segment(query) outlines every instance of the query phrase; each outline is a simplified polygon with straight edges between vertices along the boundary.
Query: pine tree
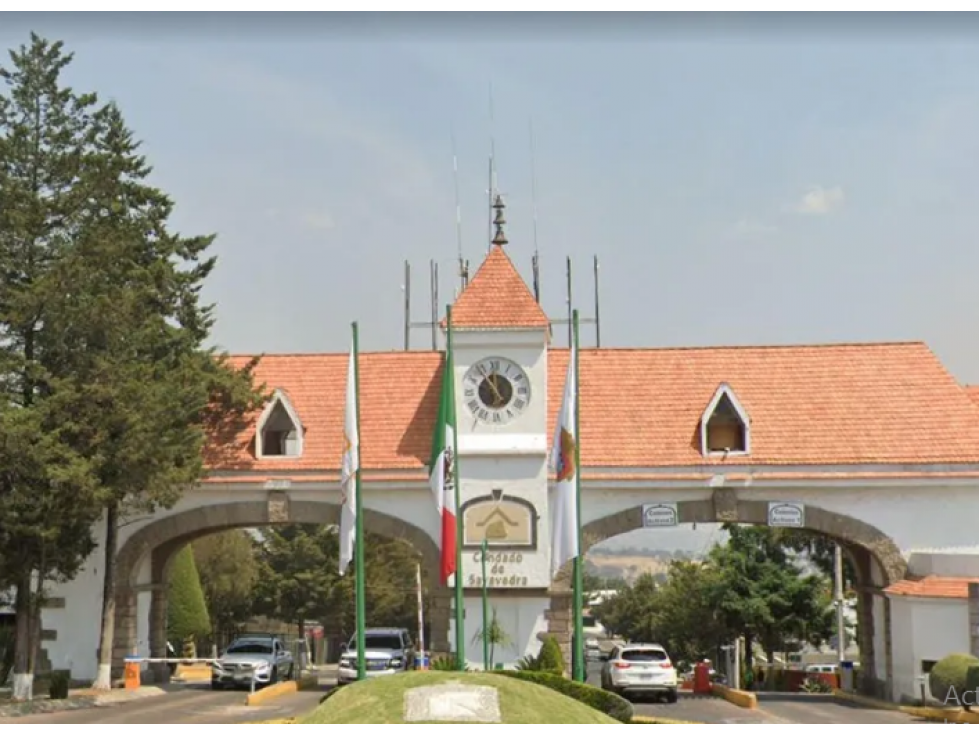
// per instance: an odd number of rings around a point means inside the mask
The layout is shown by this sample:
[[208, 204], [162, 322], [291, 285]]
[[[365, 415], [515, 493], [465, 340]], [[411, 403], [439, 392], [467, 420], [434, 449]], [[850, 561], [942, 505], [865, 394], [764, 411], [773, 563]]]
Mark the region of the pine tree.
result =
[[[70, 575], [92, 550], [92, 519], [105, 516], [103, 612], [97, 687], [108, 688], [113, 644], [116, 535], [121, 516], [172, 506], [204, 473], [203, 449], [208, 432], [234, 430], [265, 396], [251, 384], [254, 363], [238, 371], [205, 345], [213, 324], [212, 307], [200, 303], [200, 291], [216, 260], [206, 254], [214, 236], [182, 238], [167, 229], [174, 203], [146, 181], [151, 172], [116, 105], [98, 106], [95, 95], [77, 95], [59, 81], [71, 58], [61, 47], [32, 35], [30, 45], [12, 54], [13, 70], [0, 73], [9, 85], [9, 95], [0, 98], [0, 279], [0, 323], [9, 338], [0, 346], [0, 379], [16, 405], [38, 413], [32, 419], [26, 412], [10, 430], [23, 430], [31, 459], [20, 464], [39, 470], [19, 481], [33, 499], [41, 487], [55, 483], [41, 523], [0, 507], [0, 541], [31, 556], [13, 566], [28, 575], [14, 582], [21, 587], [33, 568]], [[51, 518], [58, 518], [62, 534], [41, 544], [20, 542], [24, 533], [50, 533]], [[43, 430], [45, 439], [29, 433]]]

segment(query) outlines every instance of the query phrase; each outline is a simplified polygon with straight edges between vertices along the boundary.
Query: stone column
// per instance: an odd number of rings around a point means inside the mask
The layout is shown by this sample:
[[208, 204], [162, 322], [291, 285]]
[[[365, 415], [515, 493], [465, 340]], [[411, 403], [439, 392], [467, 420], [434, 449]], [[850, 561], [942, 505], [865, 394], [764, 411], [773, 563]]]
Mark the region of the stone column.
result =
[[440, 654], [447, 654], [451, 652], [451, 647], [449, 639], [449, 632], [452, 609], [452, 589], [445, 588], [431, 594], [428, 618], [430, 639], [425, 642], [430, 652]]
[[979, 583], [970, 582], [968, 586], [968, 608], [970, 652], [974, 656], [979, 658]]
[[572, 593], [570, 589], [562, 587], [552, 588], [549, 594], [550, 598], [550, 607], [546, 614], [548, 625], [548, 632], [543, 634], [554, 636], [559, 644], [565, 664], [565, 674], [570, 677], [571, 673], [572, 655]]
[[136, 627], [136, 617], [137, 611], [136, 594], [130, 587], [117, 588], [116, 595], [115, 628], [112, 661], [112, 675], [113, 679], [121, 678], [124, 671], [125, 657], [132, 654], [136, 643], [137, 632]]
[[[162, 584], [156, 584], [151, 589], [151, 596], [149, 630], [151, 657], [156, 658], [167, 657], [167, 587]], [[170, 679], [169, 667], [164, 663], [151, 663], [150, 668], [152, 679], [158, 683], [168, 683]]]

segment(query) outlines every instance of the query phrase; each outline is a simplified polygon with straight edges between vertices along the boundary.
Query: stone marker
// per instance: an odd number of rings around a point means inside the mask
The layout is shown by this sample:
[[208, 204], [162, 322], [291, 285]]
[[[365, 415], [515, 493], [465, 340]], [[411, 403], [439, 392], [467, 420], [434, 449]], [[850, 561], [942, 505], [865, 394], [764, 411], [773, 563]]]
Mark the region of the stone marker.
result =
[[404, 695], [405, 709], [404, 717], [406, 722], [449, 722], [502, 723], [497, 689], [487, 686], [475, 686], [452, 682], [444, 684], [421, 687], [407, 690]]

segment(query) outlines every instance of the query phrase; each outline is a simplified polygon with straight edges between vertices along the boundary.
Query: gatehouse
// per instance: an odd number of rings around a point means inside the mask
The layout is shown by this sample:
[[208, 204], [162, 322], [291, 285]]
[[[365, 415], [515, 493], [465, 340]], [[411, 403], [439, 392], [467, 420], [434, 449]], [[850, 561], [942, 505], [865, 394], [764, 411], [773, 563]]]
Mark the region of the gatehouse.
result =
[[[858, 572], [861, 664], [866, 679], [879, 695], [898, 697], [895, 646], [913, 642], [894, 639], [889, 587], [910, 578], [907, 560], [916, 549], [972, 545], [979, 516], [979, 408], [923, 342], [787, 346], [678, 348], [582, 348], [580, 352], [580, 435], [583, 531], [586, 546], [635, 530], [691, 523], [733, 522], [806, 528], [841, 542]], [[496, 652], [497, 661], [509, 664], [538, 650], [542, 633], [550, 632], [569, 647], [571, 599], [567, 572], [550, 579], [549, 450], [570, 352], [553, 344], [551, 323], [499, 241], [453, 306], [456, 405], [464, 545], [463, 566], [467, 619], [480, 619], [481, 547], [485, 540], [491, 602], [514, 645]], [[256, 377], [275, 392], [265, 409], [240, 435], [214, 437], [207, 451], [209, 474], [171, 509], [131, 520], [121, 528], [116, 569], [116, 664], [134, 649], [153, 657], [165, 656], [167, 566], [177, 550], [193, 539], [224, 529], [299, 522], [338, 524], [339, 482], [347, 354], [264, 355]], [[361, 459], [366, 530], [408, 541], [437, 581], [439, 522], [426, 471], [444, 368], [444, 353], [436, 350], [363, 353], [360, 357]], [[53, 667], [70, 669], [74, 678], [96, 677], [103, 561], [99, 548], [75, 580], [52, 589], [43, 616], [43, 646]], [[430, 647], [448, 652], [453, 641], [451, 588], [432, 591]], [[473, 665], [481, 664], [481, 644], [470, 643], [464, 654]], [[489, 396], [482, 375], [489, 372], [503, 377]]]

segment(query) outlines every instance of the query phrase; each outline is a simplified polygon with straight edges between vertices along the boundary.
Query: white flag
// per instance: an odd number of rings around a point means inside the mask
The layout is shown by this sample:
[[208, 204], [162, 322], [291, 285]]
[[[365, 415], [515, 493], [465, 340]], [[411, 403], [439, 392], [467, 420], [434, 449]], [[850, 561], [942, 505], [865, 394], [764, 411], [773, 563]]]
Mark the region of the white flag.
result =
[[577, 376], [575, 370], [577, 345], [571, 345], [564, 395], [557, 422], [551, 454], [551, 465], [556, 474], [555, 484], [550, 492], [549, 505], [551, 524], [551, 572], [553, 578], [567, 562], [578, 556], [577, 479], [576, 475], [577, 467], [578, 440], [575, 423], [577, 395]]
[[354, 556], [354, 548], [356, 540], [356, 494], [359, 490], [356, 479], [356, 474], [358, 467], [359, 428], [357, 422], [356, 355], [352, 345], [350, 353], [347, 381], [344, 432], [344, 449], [341, 466], [341, 506], [339, 548], [339, 574], [343, 575]]

